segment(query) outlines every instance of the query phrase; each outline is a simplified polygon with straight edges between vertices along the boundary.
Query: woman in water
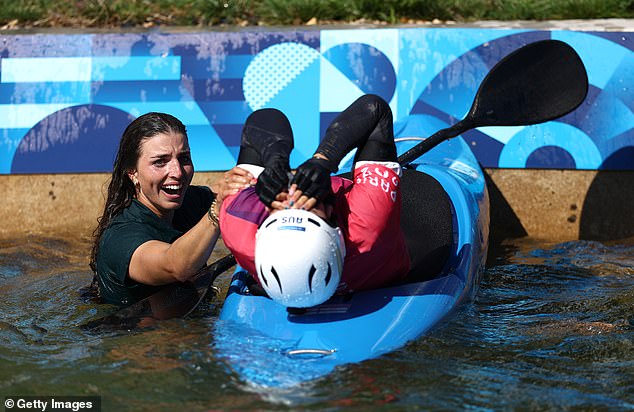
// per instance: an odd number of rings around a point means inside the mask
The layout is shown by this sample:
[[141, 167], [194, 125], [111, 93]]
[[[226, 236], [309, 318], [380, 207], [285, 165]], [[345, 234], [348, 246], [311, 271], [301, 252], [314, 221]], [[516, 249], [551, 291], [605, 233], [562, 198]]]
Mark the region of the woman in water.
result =
[[220, 234], [218, 218], [221, 204], [224, 198], [250, 185], [254, 177], [245, 170], [235, 167], [229, 171], [209, 188], [205, 186], [191, 186], [194, 170], [185, 126], [176, 117], [162, 113], [148, 113], [134, 120], [123, 133], [114, 165], [103, 213], [95, 230], [90, 265], [94, 272], [101, 299], [108, 304], [129, 305], [158, 291], [167, 284], [189, 280], [205, 265], [213, 250]]

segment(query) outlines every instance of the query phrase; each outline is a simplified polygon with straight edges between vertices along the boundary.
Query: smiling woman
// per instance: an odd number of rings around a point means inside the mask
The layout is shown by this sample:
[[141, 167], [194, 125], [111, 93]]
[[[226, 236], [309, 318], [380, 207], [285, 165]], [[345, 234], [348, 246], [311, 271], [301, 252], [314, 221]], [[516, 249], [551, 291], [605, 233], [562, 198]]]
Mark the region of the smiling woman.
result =
[[176, 117], [163, 113], [148, 113], [134, 120], [125, 130], [120, 142], [109, 186], [104, 210], [95, 231], [90, 265], [95, 273], [94, 285], [105, 302], [121, 305], [127, 305], [142, 299], [172, 283], [189, 280], [206, 264], [220, 234], [218, 216], [220, 205], [225, 197], [251, 184], [253, 178], [249, 172], [239, 168], [233, 168], [214, 184], [212, 189], [204, 186], [191, 186], [194, 170], [185, 126]]

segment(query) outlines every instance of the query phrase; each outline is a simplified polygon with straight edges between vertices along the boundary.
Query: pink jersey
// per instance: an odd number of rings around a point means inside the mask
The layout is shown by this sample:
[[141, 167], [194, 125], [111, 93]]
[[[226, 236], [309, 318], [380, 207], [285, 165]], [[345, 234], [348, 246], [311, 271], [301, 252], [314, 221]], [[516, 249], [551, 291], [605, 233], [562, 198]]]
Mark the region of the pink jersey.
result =
[[[410, 261], [400, 223], [401, 197], [399, 186], [400, 179], [397, 173], [382, 164], [367, 163], [356, 168], [354, 172], [353, 181], [339, 177], [331, 177], [332, 189], [335, 196], [334, 211], [345, 240], [346, 252], [342, 279], [338, 291], [345, 292], [381, 287], [403, 278], [409, 270]], [[255, 237], [258, 227], [268, 216], [267, 210], [251, 186], [225, 199], [220, 212], [220, 226], [224, 243], [234, 255], [238, 263], [251, 274], [255, 274]]]

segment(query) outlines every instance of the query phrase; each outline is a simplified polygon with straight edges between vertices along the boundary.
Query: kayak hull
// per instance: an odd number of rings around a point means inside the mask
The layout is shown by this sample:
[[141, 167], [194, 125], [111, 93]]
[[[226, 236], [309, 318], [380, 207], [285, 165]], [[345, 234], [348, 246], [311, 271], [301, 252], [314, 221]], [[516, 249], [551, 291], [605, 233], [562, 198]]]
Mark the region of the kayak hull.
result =
[[[486, 258], [489, 220], [489, 203], [483, 173], [469, 148], [460, 137], [443, 143], [420, 158], [413, 164], [418, 172], [427, 174], [438, 181], [447, 194], [452, 207], [453, 233], [451, 250], [443, 271], [434, 279], [355, 293], [349, 296], [336, 296], [327, 302], [297, 314], [288, 312], [286, 308], [265, 297], [249, 295], [247, 285], [248, 275], [240, 267], [236, 271], [214, 332], [214, 346], [218, 354], [243, 381], [251, 385], [270, 387], [290, 387], [327, 375], [340, 365], [371, 359], [403, 347], [407, 342], [425, 335], [465, 301], [471, 299], [475, 293]], [[414, 143], [405, 141], [397, 144], [400, 154], [410, 148]]]

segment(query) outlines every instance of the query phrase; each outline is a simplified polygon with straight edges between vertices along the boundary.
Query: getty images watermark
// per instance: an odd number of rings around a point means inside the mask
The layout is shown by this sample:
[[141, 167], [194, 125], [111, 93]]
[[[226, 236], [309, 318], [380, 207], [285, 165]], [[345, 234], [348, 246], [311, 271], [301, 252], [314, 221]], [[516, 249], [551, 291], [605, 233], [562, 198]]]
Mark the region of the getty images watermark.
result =
[[56, 412], [81, 412], [79, 411], [101, 412], [101, 397], [97, 396], [6, 396], [4, 404], [6, 412], [40, 411], [45, 412], [51, 411]]

